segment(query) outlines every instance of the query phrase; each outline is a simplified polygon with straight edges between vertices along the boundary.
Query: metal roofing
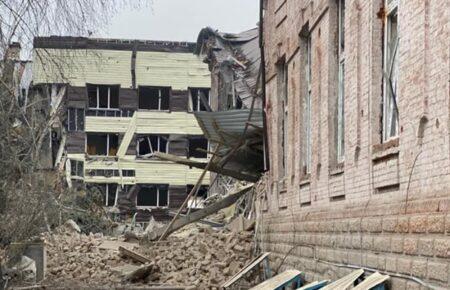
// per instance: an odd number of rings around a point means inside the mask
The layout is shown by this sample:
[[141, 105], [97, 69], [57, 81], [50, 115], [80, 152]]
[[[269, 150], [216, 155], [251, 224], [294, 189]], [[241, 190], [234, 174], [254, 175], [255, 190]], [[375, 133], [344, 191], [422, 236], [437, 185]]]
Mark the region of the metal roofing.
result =
[[[243, 109], [239, 110], [234, 110], [215, 112], [195, 112], [195, 116], [206, 137], [211, 140], [222, 143], [233, 143], [233, 138], [239, 138], [243, 133], [250, 114], [250, 109]], [[263, 115], [261, 109], [254, 109], [251, 118], [250, 123], [258, 127], [263, 127]], [[246, 136], [254, 135], [256, 128], [253, 126], [248, 126]]]

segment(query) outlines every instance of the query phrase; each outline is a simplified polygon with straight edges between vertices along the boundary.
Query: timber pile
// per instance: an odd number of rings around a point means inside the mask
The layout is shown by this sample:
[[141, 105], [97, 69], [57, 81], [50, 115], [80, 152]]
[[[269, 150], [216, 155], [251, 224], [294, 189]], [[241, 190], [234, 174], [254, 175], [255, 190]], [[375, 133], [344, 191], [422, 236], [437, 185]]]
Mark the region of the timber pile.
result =
[[92, 286], [113, 287], [128, 285], [176, 285], [196, 286], [196, 289], [205, 289], [219, 285], [235, 274], [251, 260], [253, 232], [234, 233], [226, 231], [216, 231], [205, 225], [191, 224], [170, 236], [166, 241], [154, 242], [129, 249], [149, 259], [150, 263], [142, 264], [139, 260], [123, 257], [117, 249], [101, 247], [106, 243], [123, 243], [116, 239], [93, 234], [85, 235], [72, 230], [58, 229], [50, 237], [47, 233], [44, 237], [47, 245], [47, 266], [46, 279], [42, 284], [47, 286], [84, 287]]

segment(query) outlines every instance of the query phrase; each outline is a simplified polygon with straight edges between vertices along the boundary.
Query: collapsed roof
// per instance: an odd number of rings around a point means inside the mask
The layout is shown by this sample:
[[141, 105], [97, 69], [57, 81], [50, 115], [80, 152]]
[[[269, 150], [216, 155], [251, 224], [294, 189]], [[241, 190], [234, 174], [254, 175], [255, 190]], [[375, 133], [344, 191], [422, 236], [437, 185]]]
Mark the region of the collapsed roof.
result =
[[242, 108], [250, 108], [253, 97], [257, 97], [255, 104], [255, 108], [261, 108], [262, 104], [261, 98], [258, 97], [258, 80], [260, 72], [260, 61], [259, 38], [258, 28], [251, 29], [237, 34], [220, 32], [209, 27], [201, 30], [198, 37], [195, 54], [205, 56], [204, 62], [208, 63], [210, 72], [216, 71], [220, 74], [222, 83], [231, 84], [225, 88], [219, 88], [219, 100], [224, 100], [228, 98], [229, 94], [236, 95], [242, 102]]

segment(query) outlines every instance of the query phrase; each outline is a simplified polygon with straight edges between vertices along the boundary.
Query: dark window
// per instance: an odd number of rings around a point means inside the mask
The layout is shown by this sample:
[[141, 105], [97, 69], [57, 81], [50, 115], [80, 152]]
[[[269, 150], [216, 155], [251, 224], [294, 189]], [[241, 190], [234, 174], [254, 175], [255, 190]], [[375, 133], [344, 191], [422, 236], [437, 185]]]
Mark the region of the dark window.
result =
[[82, 177], [84, 176], [84, 163], [83, 161], [71, 160], [70, 159], [71, 171], [71, 176], [75, 176]]
[[163, 207], [168, 206], [168, 184], [153, 184], [151, 185], [141, 185], [137, 197], [137, 206]]
[[67, 122], [67, 127], [68, 131], [83, 131], [84, 129], [84, 109], [78, 108], [68, 108], [67, 117], [68, 121]]
[[189, 137], [189, 150], [188, 157], [201, 158], [207, 158], [208, 143], [207, 139], [201, 136], [196, 136], [198, 137]]
[[139, 109], [156, 110], [169, 110], [170, 91], [170, 87], [152, 87], [140, 86], [139, 89]]
[[[205, 185], [201, 185], [196, 195], [198, 197], [202, 197], [200, 198], [206, 199], [208, 192], [209, 186]], [[190, 192], [194, 187], [194, 185], [190, 184], [188, 185], [187, 186], [187, 190], [186, 194], [188, 195]]]
[[147, 155], [151, 156], [154, 152], [158, 152], [167, 153], [168, 149], [167, 142], [168, 144], [168, 136], [166, 135], [141, 135], [143, 136], [138, 136], [137, 143], [137, 156], [142, 156]]
[[117, 190], [117, 184], [107, 184], [106, 205], [106, 206], [110, 207], [115, 205]]
[[138, 191], [137, 200], [137, 206], [157, 206], [157, 187], [155, 186], [141, 186], [139, 193]]
[[87, 136], [87, 144], [86, 153], [90, 155], [102, 155], [115, 156], [117, 152], [118, 148], [118, 134], [96, 134], [88, 133]]
[[117, 109], [119, 105], [119, 92], [120, 86], [116, 85], [97, 85], [87, 84], [88, 102], [90, 108], [103, 109]]
[[191, 96], [190, 105], [190, 111], [207, 111], [205, 104], [206, 101], [207, 106], [209, 106], [210, 100], [210, 90], [207, 88], [191, 88], [190, 91], [190, 98]]
[[134, 177], [135, 175], [135, 170], [122, 170], [122, 176], [125, 177]]

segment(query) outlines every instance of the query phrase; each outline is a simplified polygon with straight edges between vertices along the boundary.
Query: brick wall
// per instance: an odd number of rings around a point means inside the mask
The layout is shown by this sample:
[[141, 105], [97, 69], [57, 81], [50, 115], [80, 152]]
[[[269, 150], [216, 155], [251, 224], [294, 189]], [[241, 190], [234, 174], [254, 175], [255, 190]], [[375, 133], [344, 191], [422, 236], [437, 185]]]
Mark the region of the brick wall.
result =
[[[444, 0], [399, 0], [398, 17], [400, 41], [398, 50], [399, 70], [398, 98], [399, 120], [399, 137], [388, 142], [381, 142], [380, 124], [382, 91], [383, 35], [383, 1], [346, 0], [345, 34], [345, 162], [338, 165], [335, 160], [334, 136], [337, 89], [334, 41], [336, 41], [336, 0], [267, 1], [264, 22], [264, 39], [266, 55], [266, 79], [269, 152], [271, 164], [267, 184], [268, 206], [261, 218], [261, 240], [263, 249], [274, 253], [274, 257], [282, 258], [289, 252], [283, 267], [293, 267], [305, 271], [309, 280], [340, 277], [350, 269], [335, 264], [357, 265], [419, 278], [435, 286], [450, 287], [450, 157], [449, 134], [450, 125], [449, 80], [450, 67], [449, 56], [449, 2]], [[312, 153], [311, 174], [305, 175], [301, 166], [304, 138], [301, 132], [303, 85], [301, 75], [304, 71], [300, 35], [307, 26], [312, 45]], [[276, 63], [283, 59], [287, 60], [288, 70], [289, 106], [287, 154], [286, 175], [281, 177], [280, 137], [282, 128], [279, 116], [281, 101], [277, 96]], [[396, 278], [391, 280], [394, 289], [415, 289], [421, 285], [407, 279]]]

